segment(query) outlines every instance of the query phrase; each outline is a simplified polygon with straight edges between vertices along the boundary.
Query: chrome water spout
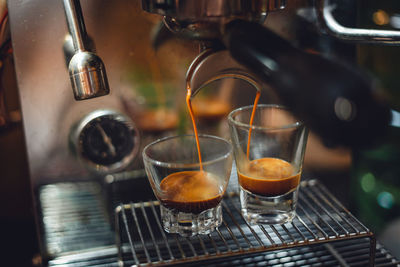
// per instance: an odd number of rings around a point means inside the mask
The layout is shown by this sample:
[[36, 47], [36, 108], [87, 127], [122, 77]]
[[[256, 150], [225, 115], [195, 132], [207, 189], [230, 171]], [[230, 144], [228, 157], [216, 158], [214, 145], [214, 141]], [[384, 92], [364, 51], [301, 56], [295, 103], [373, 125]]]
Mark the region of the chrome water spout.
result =
[[86, 31], [81, 8], [79, 0], [63, 0], [64, 8], [68, 27], [73, 43], [74, 53], [68, 64], [69, 73], [75, 99], [80, 100], [88, 99], [109, 94], [110, 91], [108, 81], [104, 64], [100, 58], [92, 51], [88, 50], [88, 39]]

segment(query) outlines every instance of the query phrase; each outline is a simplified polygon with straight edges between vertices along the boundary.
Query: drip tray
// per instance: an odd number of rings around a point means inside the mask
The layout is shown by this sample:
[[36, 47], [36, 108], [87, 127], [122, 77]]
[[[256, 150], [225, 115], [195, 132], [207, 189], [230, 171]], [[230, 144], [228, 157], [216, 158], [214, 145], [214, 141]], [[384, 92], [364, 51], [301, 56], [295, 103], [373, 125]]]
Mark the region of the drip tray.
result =
[[93, 248], [106, 246], [114, 244], [114, 233], [110, 226], [110, 219], [107, 210], [107, 205], [104, 200], [102, 188], [100, 184], [92, 181], [87, 182], [63, 183], [50, 184], [42, 186], [39, 191], [41, 211], [42, 213], [42, 226], [44, 230], [44, 244], [46, 253], [46, 257], [53, 258], [62, 255]]
[[[126, 265], [149, 265], [144, 246], [153, 265], [166, 265], [182, 263], [193, 266], [274, 266], [278, 267], [295, 266], [366, 266], [370, 261], [371, 247], [374, 240], [372, 234], [363, 226], [321, 185], [316, 181], [302, 183], [298, 216], [291, 225], [264, 227], [267, 236], [260, 227], [251, 227], [257, 235], [257, 239], [238, 213], [239, 203], [236, 194], [227, 195], [224, 201], [224, 224], [215, 232], [210, 235], [186, 239], [175, 235], [166, 234], [159, 226], [159, 209], [157, 201], [139, 202], [138, 193], [131, 199], [132, 203], [126, 206], [118, 203], [129, 203], [128, 197], [121, 196], [125, 191], [132, 192], [138, 188], [145, 191], [145, 178], [131, 180], [132, 186], [126, 180], [133, 174], [126, 174], [113, 178], [110, 185], [104, 187], [95, 182], [61, 183], [42, 186], [40, 193], [45, 232], [44, 241], [48, 252], [53, 252], [46, 265], [54, 267], [58, 266], [69, 267], [85, 266], [100, 267]], [[375, 263], [377, 267], [390, 266], [400, 266], [399, 262], [384, 248], [377, 243], [375, 255]], [[107, 215], [108, 205], [118, 207], [116, 215], [118, 231], [115, 233]], [[119, 186], [124, 187], [124, 192], [116, 190], [103, 190]], [[119, 196], [104, 198], [104, 194], [108, 196], [108, 191]], [[144, 216], [142, 206], [147, 216], [148, 224]], [[137, 217], [137, 224], [133, 216], [133, 210]], [[142, 240], [139, 235], [139, 228], [142, 235]], [[151, 196], [145, 195], [147, 199]], [[150, 233], [151, 228], [153, 239]]]
[[[168, 234], [163, 231], [159, 215], [159, 202], [155, 201], [121, 204], [116, 209], [117, 245], [120, 264], [127, 266], [156, 265], [168, 265], [185, 263], [202, 264], [207, 260], [207, 265], [230, 262], [235, 258], [239, 261], [251, 260], [254, 254], [270, 251], [274, 251], [259, 258], [260, 262], [272, 266], [274, 261], [282, 265], [286, 261], [302, 265], [308, 261], [325, 262], [344, 266], [356, 263], [362, 266], [374, 265], [376, 245], [373, 233], [361, 223], [321, 184], [316, 180], [302, 181], [297, 209], [297, 215], [293, 222], [282, 225], [256, 226], [251, 226], [246, 223], [240, 212], [239, 196], [235, 193], [228, 193], [222, 202], [223, 212], [223, 222], [219, 229], [208, 235], [203, 235], [187, 238], [174, 234]], [[393, 259], [390, 264], [397, 262]]]

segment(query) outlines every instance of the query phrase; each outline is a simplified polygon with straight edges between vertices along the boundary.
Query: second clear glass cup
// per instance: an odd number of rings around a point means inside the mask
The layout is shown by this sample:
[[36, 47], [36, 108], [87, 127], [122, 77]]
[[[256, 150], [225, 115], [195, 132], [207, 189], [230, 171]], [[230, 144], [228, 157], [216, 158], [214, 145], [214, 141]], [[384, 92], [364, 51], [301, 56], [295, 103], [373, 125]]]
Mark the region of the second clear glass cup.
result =
[[167, 233], [177, 233], [183, 236], [191, 236], [199, 234], [208, 234], [215, 230], [222, 222], [221, 201], [229, 181], [233, 158], [232, 146], [229, 142], [219, 137], [207, 135], [199, 135], [200, 148], [202, 159], [202, 164], [200, 164], [194, 135], [183, 135], [163, 138], [155, 141], [144, 148], [143, 157], [146, 173], [155, 195], [160, 202], [161, 217], [164, 229]]
[[250, 224], [282, 224], [290, 221], [294, 218], [304, 155], [306, 146], [308, 132], [303, 123], [296, 120], [285, 107], [278, 105], [260, 105], [255, 109], [253, 125], [249, 125], [253, 106], [242, 107], [233, 111], [229, 114], [228, 119], [238, 175], [241, 206], [241, 210], [244, 217]]

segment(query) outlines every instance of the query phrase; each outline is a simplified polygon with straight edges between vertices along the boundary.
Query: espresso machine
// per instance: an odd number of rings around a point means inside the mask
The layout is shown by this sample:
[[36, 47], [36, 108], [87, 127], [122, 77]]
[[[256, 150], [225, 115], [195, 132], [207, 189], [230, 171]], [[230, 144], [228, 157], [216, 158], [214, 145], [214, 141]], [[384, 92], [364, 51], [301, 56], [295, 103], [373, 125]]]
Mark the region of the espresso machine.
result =
[[[42, 264], [46, 266], [75, 266], [116, 266], [121, 263], [120, 251], [115, 244], [120, 242], [118, 221], [114, 216], [119, 203], [132, 203], [154, 199], [143, 170], [141, 154], [144, 145], [159, 137], [182, 132], [181, 120], [186, 78], [191, 82], [195, 97], [207, 84], [227, 78], [234, 78], [245, 82], [247, 86], [266, 91], [265, 95], [285, 104], [315, 132], [327, 146], [344, 146], [359, 150], [377, 143], [386, 136], [393, 114], [388, 97], [375, 80], [350, 62], [325, 54], [331, 46], [315, 41], [324, 38], [353, 47], [357, 44], [399, 45], [400, 31], [343, 26], [335, 17], [343, 1], [323, 0], [190, 1], [180, 0], [120, 0], [116, 1], [36, 0], [32, 1], [8, 1], [8, 5], [14, 61], [19, 93], [37, 232]], [[176, 111], [171, 120], [150, 116], [161, 104], [163, 117], [171, 109]], [[240, 89], [237, 95], [249, 95], [248, 91]], [[160, 86], [163, 97], [159, 99]]]

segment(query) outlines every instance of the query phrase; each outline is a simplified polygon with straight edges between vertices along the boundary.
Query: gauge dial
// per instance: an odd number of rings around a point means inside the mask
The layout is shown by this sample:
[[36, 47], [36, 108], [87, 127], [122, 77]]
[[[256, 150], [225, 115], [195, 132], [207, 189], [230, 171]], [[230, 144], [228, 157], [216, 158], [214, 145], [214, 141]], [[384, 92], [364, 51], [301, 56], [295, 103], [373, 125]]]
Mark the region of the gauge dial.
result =
[[113, 171], [118, 170], [129, 165], [137, 154], [139, 147], [139, 135], [137, 130], [132, 121], [126, 116], [114, 111], [106, 110], [99, 110], [90, 114], [82, 120], [77, 129], [77, 141], [76, 143], [78, 155], [86, 165], [100, 171]]

